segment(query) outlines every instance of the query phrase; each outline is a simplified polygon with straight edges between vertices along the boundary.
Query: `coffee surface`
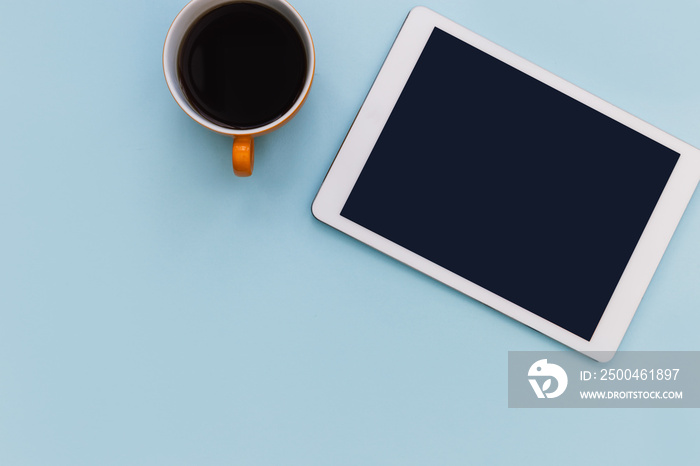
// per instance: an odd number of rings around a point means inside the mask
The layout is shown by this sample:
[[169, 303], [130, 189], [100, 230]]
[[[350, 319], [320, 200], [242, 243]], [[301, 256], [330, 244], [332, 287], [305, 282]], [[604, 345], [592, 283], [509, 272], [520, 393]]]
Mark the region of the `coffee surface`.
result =
[[250, 129], [263, 126], [279, 118], [291, 108], [301, 93], [305, 82], [307, 59], [303, 42], [293, 25], [281, 14], [268, 7], [254, 3], [240, 2], [221, 6], [206, 14], [196, 22], [186, 34], [179, 52], [178, 70], [181, 83], [190, 103], [204, 116], [219, 125], [235, 129]]

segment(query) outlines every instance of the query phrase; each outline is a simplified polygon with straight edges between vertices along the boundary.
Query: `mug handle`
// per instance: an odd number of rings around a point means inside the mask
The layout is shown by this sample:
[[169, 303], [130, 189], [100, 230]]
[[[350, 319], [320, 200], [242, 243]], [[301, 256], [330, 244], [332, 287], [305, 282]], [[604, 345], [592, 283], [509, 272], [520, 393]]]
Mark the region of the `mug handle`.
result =
[[254, 163], [254, 141], [252, 137], [247, 135], [243, 136], [235, 136], [233, 143], [232, 156], [233, 170], [235, 174], [240, 177], [247, 177], [252, 175]]

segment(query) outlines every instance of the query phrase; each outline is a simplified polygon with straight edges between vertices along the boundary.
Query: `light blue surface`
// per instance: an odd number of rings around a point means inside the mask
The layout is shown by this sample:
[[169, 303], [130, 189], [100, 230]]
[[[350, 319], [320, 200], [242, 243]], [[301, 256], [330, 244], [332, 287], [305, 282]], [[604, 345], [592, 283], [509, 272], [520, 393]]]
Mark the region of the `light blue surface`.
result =
[[[164, 84], [160, 54], [166, 31], [185, 0], [2, 2], [0, 15], [0, 465], [99, 465], [622, 464], [697, 464], [699, 410], [516, 410], [507, 408], [507, 351], [561, 349], [561, 345], [315, 221], [309, 212], [312, 199], [414, 0], [292, 1], [311, 28], [317, 48], [316, 78], [306, 105], [289, 125], [256, 141], [257, 165], [252, 179], [235, 179], [230, 168], [230, 140], [201, 128], [180, 111]], [[695, 146], [700, 148], [700, 2], [531, 0], [527, 1], [429, 0], [425, 5]], [[700, 350], [700, 200], [696, 192], [621, 347], [625, 350]]]

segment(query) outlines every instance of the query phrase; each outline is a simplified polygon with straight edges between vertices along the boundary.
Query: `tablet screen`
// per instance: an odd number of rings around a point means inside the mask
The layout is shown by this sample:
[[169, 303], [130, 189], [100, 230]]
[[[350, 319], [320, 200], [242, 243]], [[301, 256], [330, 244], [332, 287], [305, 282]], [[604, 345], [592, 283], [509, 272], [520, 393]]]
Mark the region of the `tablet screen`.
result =
[[679, 157], [679, 154], [443, 31], [435, 28], [342, 210], [340, 215], [585, 339], [590, 340]]

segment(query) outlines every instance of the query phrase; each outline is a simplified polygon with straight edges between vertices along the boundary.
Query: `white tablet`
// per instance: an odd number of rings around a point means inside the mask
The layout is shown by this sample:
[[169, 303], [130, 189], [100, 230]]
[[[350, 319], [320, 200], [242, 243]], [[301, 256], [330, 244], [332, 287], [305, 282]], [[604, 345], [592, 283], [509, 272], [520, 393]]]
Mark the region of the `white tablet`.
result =
[[313, 202], [314, 217], [382, 252], [559, 341], [598, 360], [609, 360], [617, 349], [700, 177], [700, 151], [424, 7], [412, 9]]

